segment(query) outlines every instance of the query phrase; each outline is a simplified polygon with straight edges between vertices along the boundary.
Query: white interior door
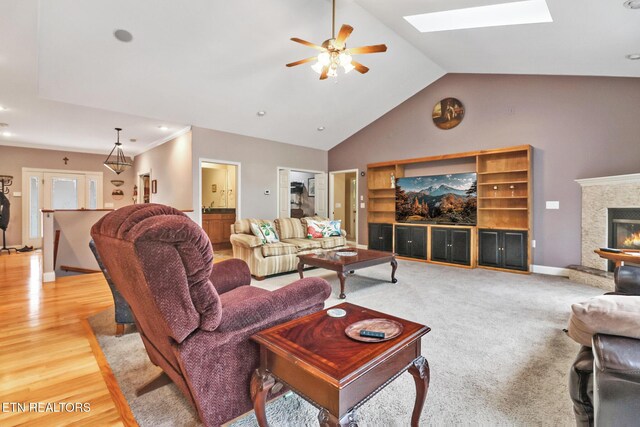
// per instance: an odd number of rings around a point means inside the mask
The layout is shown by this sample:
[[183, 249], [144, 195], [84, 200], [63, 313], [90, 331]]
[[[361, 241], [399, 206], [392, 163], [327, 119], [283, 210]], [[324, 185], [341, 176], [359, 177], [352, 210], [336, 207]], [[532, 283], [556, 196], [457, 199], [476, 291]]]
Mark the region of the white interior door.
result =
[[278, 218], [289, 218], [290, 216], [290, 172], [288, 169], [279, 169], [278, 174]]
[[31, 171], [23, 171], [22, 224], [22, 239], [23, 245], [30, 246], [37, 248], [42, 247], [42, 234], [41, 211], [43, 208], [43, 190], [44, 176], [43, 172]]
[[315, 175], [315, 212], [317, 216], [328, 217], [328, 193], [327, 195], [328, 182], [327, 173], [319, 173]]

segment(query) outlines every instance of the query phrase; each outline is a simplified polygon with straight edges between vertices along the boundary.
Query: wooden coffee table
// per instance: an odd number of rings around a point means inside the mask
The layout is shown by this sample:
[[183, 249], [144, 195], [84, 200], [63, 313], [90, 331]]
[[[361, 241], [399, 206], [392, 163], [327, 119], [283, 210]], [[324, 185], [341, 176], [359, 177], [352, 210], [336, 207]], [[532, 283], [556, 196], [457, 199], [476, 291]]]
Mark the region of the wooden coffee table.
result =
[[[345, 289], [345, 282], [347, 273], [351, 273], [356, 270], [372, 266], [389, 262], [392, 268], [391, 277], [391, 283], [398, 283], [395, 274], [397, 267], [397, 262], [393, 253], [365, 249], [349, 248], [344, 248], [339, 250], [324, 252], [316, 254], [310, 254], [298, 255], [299, 260], [298, 271], [301, 279], [303, 276], [303, 272], [305, 265], [327, 269], [337, 272], [338, 277], [340, 281], [340, 293], [339, 297], [342, 299], [346, 298]], [[339, 256], [336, 252], [357, 252], [356, 256]]]
[[[284, 323], [260, 332], [251, 338], [260, 344], [260, 365], [251, 378], [251, 394], [259, 427], [268, 427], [265, 411], [266, 399], [269, 391], [285, 385], [319, 409], [318, 419], [321, 426], [357, 426], [356, 410], [384, 387], [407, 370], [415, 379], [416, 397], [410, 426], [417, 427], [428, 390], [430, 375], [428, 362], [421, 354], [421, 337], [431, 330], [426, 326], [348, 303], [344, 303], [332, 308], [343, 308], [347, 313], [345, 317], [335, 318], [328, 316], [325, 310]], [[387, 341], [371, 343], [356, 341], [346, 336], [344, 331], [347, 326], [357, 321], [373, 318], [392, 319], [402, 324], [403, 330], [399, 336]]]

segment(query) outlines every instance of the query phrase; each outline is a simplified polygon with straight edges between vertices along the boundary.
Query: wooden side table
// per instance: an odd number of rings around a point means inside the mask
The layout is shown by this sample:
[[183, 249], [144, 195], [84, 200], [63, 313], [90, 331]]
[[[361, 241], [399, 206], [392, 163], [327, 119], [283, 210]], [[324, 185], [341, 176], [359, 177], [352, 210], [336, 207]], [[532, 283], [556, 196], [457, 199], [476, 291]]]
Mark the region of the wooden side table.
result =
[[[428, 390], [430, 374], [428, 362], [421, 354], [421, 337], [431, 330], [427, 326], [347, 303], [335, 306], [348, 312], [344, 318], [333, 318], [327, 315], [325, 310], [276, 326], [258, 333], [251, 338], [260, 344], [260, 367], [254, 372], [251, 382], [251, 393], [258, 422], [261, 427], [268, 427], [265, 411], [266, 399], [269, 392], [276, 383], [282, 383], [319, 409], [318, 419], [321, 426], [357, 426], [356, 410], [396, 378], [408, 370], [415, 380], [416, 396], [410, 426], [417, 427]], [[403, 326], [403, 332], [395, 339], [374, 343], [365, 343], [349, 339], [344, 332], [347, 326], [357, 321], [373, 318], [386, 318], [400, 322]]]
[[600, 257], [614, 262], [617, 268], [625, 263], [640, 264], [640, 256], [635, 255], [631, 255], [631, 253], [639, 253], [640, 251], [636, 250], [624, 250], [623, 252], [615, 253], [601, 250], [597, 249], [593, 251], [600, 256]]

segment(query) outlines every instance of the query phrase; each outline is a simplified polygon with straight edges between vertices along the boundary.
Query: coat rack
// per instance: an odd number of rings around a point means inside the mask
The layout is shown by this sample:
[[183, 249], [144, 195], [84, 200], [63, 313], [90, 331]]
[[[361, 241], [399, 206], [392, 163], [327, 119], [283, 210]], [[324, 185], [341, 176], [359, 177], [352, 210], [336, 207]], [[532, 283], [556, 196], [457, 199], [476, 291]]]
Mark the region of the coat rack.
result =
[[4, 216], [6, 219], [6, 223], [2, 231], [2, 248], [0, 248], [0, 254], [5, 251], [11, 254], [11, 250], [18, 251], [14, 248], [6, 248], [6, 226], [8, 225], [9, 211], [9, 204], [8, 199], [4, 195], [9, 194], [9, 188], [12, 184], [13, 176], [5, 175], [0, 175], [0, 192], [3, 196], [2, 199], [2, 213], [0, 216], [0, 224], [5, 223], [2, 219]]

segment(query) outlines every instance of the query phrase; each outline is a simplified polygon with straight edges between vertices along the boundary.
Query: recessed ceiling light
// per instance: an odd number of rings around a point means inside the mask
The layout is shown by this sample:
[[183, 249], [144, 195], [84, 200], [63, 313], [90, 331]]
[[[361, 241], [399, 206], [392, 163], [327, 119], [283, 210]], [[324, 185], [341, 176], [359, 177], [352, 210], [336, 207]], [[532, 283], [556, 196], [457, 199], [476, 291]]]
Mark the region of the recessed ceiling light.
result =
[[503, 26], [524, 24], [554, 22], [552, 18], [545, 0], [526, 0], [522, 1], [460, 9], [414, 15], [404, 17], [408, 22], [421, 32], [432, 32], [463, 29]]
[[6, 131], [1, 134], [5, 137], [9, 137], [13, 135], [10, 132]]
[[266, 115], [266, 111], [261, 110], [256, 113], [258, 117], [264, 117]]
[[625, 56], [627, 59], [632, 60], [640, 60], [640, 54], [636, 53], [637, 54], [629, 54]]
[[316, 129], [319, 131], [324, 131], [325, 129], [325, 127], [324, 126], [320, 126]]
[[640, 0], [628, 0], [623, 3], [624, 7], [628, 8], [629, 9], [640, 9]]
[[122, 29], [118, 29], [113, 32], [115, 38], [120, 41], [126, 43], [131, 42], [133, 38], [132, 34], [128, 31]]
[[7, 108], [1, 105], [0, 106], [0, 111], [5, 111], [6, 109]]
[[159, 129], [163, 131], [166, 131], [170, 129], [166, 126], [162, 125], [157, 127], [159, 128]]

